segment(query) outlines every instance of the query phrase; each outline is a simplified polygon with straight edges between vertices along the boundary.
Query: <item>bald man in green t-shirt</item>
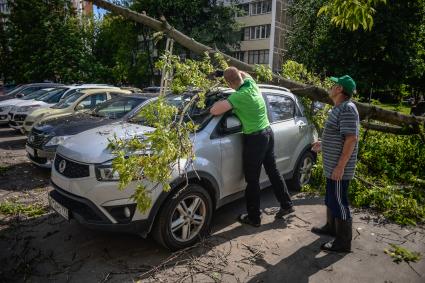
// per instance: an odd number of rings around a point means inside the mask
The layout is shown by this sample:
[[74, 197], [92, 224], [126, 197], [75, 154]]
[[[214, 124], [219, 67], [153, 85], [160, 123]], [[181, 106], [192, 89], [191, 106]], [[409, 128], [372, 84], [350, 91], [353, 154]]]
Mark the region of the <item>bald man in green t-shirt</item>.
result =
[[266, 172], [271, 182], [274, 193], [280, 204], [281, 208], [275, 217], [280, 218], [294, 211], [291, 199], [284, 181], [276, 166], [274, 151], [274, 136], [268, 119], [266, 103], [256, 83], [251, 76], [244, 72], [240, 71], [234, 67], [229, 67], [224, 72], [224, 78], [230, 88], [236, 90], [227, 99], [215, 103], [209, 112], [214, 115], [220, 115], [230, 110], [240, 119], [242, 125], [243, 137], [243, 169], [247, 185], [245, 193], [247, 208], [247, 214], [240, 215], [238, 219], [241, 223], [248, 224], [257, 227], [261, 226], [260, 195], [260, 189], [259, 180], [262, 166], [264, 166]]

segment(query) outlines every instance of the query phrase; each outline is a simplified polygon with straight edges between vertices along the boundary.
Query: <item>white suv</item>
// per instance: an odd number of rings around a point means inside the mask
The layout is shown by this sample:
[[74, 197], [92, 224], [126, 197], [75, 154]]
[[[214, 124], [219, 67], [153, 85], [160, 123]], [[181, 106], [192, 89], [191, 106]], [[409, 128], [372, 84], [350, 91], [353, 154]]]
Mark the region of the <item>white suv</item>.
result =
[[[188, 172], [189, 186], [183, 191], [178, 192], [186, 182], [185, 178], [175, 175], [169, 180], [172, 188], [169, 192], [164, 192], [160, 186], [151, 190], [153, 205], [147, 212], [141, 214], [132, 198], [136, 184], [134, 183], [124, 190], [118, 190], [118, 176], [112, 171], [111, 162], [114, 157], [107, 148], [109, 138], [118, 137], [140, 136], [153, 129], [135, 121], [108, 125], [89, 130], [69, 138], [58, 147], [52, 170], [51, 182], [54, 188], [49, 194], [50, 205], [66, 219], [75, 219], [80, 223], [93, 228], [131, 232], [146, 236], [151, 231], [155, 240], [170, 249], [178, 249], [191, 245], [208, 231], [213, 211], [223, 205], [243, 196], [245, 184], [242, 168], [242, 134], [239, 120], [229, 113], [218, 117], [213, 117], [208, 113], [194, 107], [189, 115], [200, 127], [193, 139], [196, 155], [194, 162], [195, 171]], [[283, 88], [266, 85], [259, 85], [267, 103], [270, 121], [275, 137], [275, 151], [278, 169], [296, 189], [308, 182], [315, 157], [311, 151], [314, 129], [308, 122], [303, 113], [303, 108], [296, 96]], [[227, 97], [231, 90], [226, 90], [208, 96], [206, 102], [207, 108], [219, 99]], [[168, 102], [177, 105], [187, 98], [180, 96], [169, 96]], [[260, 181], [263, 188], [270, 184], [263, 170]]]

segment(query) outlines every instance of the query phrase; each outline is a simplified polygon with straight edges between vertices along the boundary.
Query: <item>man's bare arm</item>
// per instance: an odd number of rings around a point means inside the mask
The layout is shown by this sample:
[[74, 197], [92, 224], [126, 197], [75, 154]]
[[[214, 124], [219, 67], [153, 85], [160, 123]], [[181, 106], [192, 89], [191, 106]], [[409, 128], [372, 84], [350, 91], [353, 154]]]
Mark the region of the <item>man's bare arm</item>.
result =
[[217, 116], [222, 114], [232, 109], [232, 105], [226, 100], [222, 100], [215, 103], [214, 104], [210, 110], [210, 113], [215, 116]]

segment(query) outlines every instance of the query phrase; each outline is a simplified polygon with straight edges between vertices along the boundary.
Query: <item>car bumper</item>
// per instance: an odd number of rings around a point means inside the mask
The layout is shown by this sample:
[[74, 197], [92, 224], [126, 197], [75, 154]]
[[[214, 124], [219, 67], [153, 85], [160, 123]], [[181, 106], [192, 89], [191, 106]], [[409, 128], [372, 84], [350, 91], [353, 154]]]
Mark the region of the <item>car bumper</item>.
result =
[[23, 113], [24, 114], [18, 113], [9, 113], [9, 126], [12, 128], [19, 130], [23, 130], [24, 119], [25, 120], [27, 116], [27, 114]]
[[73, 219], [88, 228], [105, 231], [138, 234], [146, 236], [151, 226], [148, 220], [142, 220], [132, 221], [128, 223], [113, 223], [94, 203], [87, 199], [67, 192], [59, 187], [55, 183], [51, 182], [51, 184], [54, 189], [49, 193], [49, 197], [66, 209], [68, 212], [69, 220]]
[[30, 145], [27, 144], [26, 147], [27, 155], [31, 162], [36, 165], [43, 168], [51, 168], [52, 166], [53, 160], [55, 156], [55, 150], [49, 151], [47, 151], [35, 148]]

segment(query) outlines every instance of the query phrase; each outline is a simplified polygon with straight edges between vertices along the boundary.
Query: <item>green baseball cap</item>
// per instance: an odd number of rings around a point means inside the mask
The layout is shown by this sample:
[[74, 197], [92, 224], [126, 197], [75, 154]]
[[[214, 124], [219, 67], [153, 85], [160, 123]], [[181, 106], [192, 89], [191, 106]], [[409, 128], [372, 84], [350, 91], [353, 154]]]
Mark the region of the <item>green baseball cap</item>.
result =
[[351, 97], [356, 89], [356, 84], [354, 80], [348, 75], [344, 75], [344, 76], [337, 78], [339, 77], [330, 77], [330, 80], [343, 87], [344, 91]]

